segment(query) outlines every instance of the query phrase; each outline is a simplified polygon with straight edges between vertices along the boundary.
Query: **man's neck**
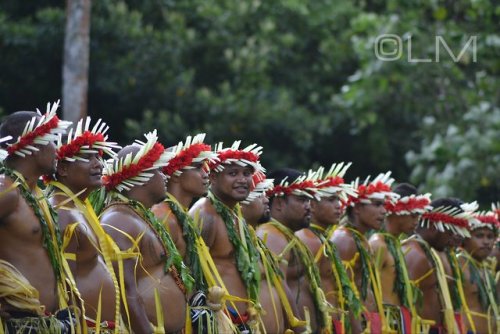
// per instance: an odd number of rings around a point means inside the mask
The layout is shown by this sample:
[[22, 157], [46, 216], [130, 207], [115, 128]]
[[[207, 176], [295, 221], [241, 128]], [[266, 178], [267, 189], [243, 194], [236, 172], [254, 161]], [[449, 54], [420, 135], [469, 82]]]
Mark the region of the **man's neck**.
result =
[[191, 194], [187, 193], [178, 187], [173, 186], [175, 187], [167, 187], [168, 189], [168, 193], [176, 199], [181, 205], [183, 209], [187, 209], [191, 203], [194, 197]]
[[364, 235], [364, 234], [370, 230], [370, 228], [369, 228], [357, 220], [354, 220], [348, 219], [348, 225], [353, 228], [359, 232]]
[[323, 223], [314, 219], [312, 219], [311, 221], [310, 228], [313, 225], [318, 228], [324, 231], [325, 231], [332, 225]]
[[387, 220], [386, 223], [386, 228], [385, 228], [387, 232], [388, 233], [395, 237], [399, 237], [402, 233], [399, 229], [397, 225], [389, 220]]
[[211, 190], [213, 194], [217, 199], [231, 210], [235, 208], [238, 202], [237, 200], [230, 198], [229, 198], [223, 194], [221, 194], [216, 190], [218, 189], [211, 189]]
[[[32, 166], [26, 163], [14, 163], [10, 163], [10, 161], [6, 161], [6, 166], [11, 169], [17, 172], [23, 176], [26, 183], [31, 190], [34, 190], [37, 185], [37, 181], [42, 175], [39, 173], [34, 172]], [[16, 162], [19, 162], [19, 160], [16, 160]]]

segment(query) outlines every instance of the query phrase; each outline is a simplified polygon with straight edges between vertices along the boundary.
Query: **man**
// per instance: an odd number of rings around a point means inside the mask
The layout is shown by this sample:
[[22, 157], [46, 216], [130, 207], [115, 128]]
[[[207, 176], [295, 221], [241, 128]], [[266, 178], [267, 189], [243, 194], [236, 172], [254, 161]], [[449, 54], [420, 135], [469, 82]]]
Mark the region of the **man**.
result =
[[68, 262], [79, 291], [84, 303], [85, 315], [89, 333], [93, 333], [100, 326], [100, 333], [111, 333], [120, 322], [119, 299], [119, 289], [111, 260], [114, 256], [112, 241], [104, 232], [94, 211], [86, 200], [90, 192], [101, 187], [102, 165], [102, 153], [114, 157], [113, 148], [117, 148], [116, 143], [108, 142], [106, 133], [108, 129], [105, 123], [98, 120], [93, 128], [89, 128], [92, 120], [88, 117], [80, 120], [75, 128], [71, 129], [67, 137], [64, 141], [60, 138], [57, 144], [57, 169], [54, 180], [48, 175], [49, 183], [46, 192], [50, 198], [51, 204], [57, 209], [59, 226], [64, 235], [62, 251]]
[[314, 333], [331, 333], [332, 329], [331, 316], [330, 318], [331, 306], [327, 302], [321, 287], [320, 277], [312, 255], [309, 250], [293, 233], [308, 226], [311, 218], [310, 207], [310, 200], [317, 193], [312, 174], [307, 177], [298, 171], [291, 169], [280, 169], [268, 175], [275, 180], [275, 186], [268, 193], [270, 199], [272, 220], [268, 223], [261, 225], [257, 228], [257, 235], [264, 241], [267, 246], [278, 258], [284, 278], [285, 289], [289, 291], [288, 295], [292, 298], [289, 302], [295, 305], [298, 312], [297, 318], [309, 321], [310, 330]]
[[413, 293], [400, 242], [400, 236], [413, 234], [421, 214], [431, 209], [430, 204], [430, 194], [418, 195], [417, 190], [413, 185], [406, 183], [401, 183], [392, 190], [401, 197], [385, 203], [388, 214], [385, 226], [385, 231], [373, 234], [369, 242], [377, 260], [376, 264], [380, 273], [383, 302], [389, 324], [400, 333], [417, 333], [417, 315], [413, 303]]
[[70, 123], [58, 119], [56, 112], [59, 102], [52, 105], [48, 104], [46, 113], [22, 111], [16, 112], [6, 117], [0, 127], [0, 137], [11, 137], [11, 139], [2, 143], [6, 158], [1, 167], [0, 178], [0, 251], [1, 267], [0, 284], [2, 288], [2, 297], [0, 301], [1, 312], [6, 331], [16, 333], [27, 328], [38, 333], [68, 333], [73, 330], [80, 330], [80, 326], [66, 309], [70, 305], [77, 308], [78, 302], [74, 298], [77, 294], [76, 287], [66, 280], [72, 274], [64, 270], [65, 266], [60, 250], [61, 242], [58, 227], [54, 220], [54, 214], [36, 183], [41, 176], [55, 171], [55, 141], [58, 135], [64, 133]]
[[256, 172], [252, 178], [252, 189], [246, 199], [241, 204], [241, 210], [247, 224], [248, 224], [254, 228], [256, 228], [261, 224], [268, 222], [270, 218], [269, 200], [266, 195], [266, 191], [273, 188], [273, 179], [267, 179], [264, 173]]
[[269, 200], [266, 195], [266, 192], [272, 189], [274, 185], [272, 179], [267, 179], [264, 173], [257, 172], [253, 176], [253, 183], [251, 192], [245, 201], [243, 201], [241, 206], [243, 216], [247, 224], [251, 226], [250, 231], [253, 236], [261, 257], [261, 286], [259, 298], [263, 313], [261, 317], [266, 331], [270, 333], [279, 332], [283, 332], [283, 328], [289, 328], [289, 331], [293, 331], [297, 333], [302, 333], [307, 322], [300, 320], [294, 315], [298, 313], [294, 303], [290, 304], [290, 300], [293, 300], [288, 290], [285, 290], [281, 271], [274, 255], [264, 243], [257, 236], [254, 229], [270, 220]]
[[336, 229], [331, 239], [336, 246], [339, 254], [345, 265], [350, 278], [352, 288], [363, 303], [363, 320], [353, 322], [353, 332], [368, 331], [372, 333], [386, 333], [392, 331], [386, 321], [383, 308], [379, 277], [375, 266], [374, 255], [365, 236], [368, 231], [381, 229], [386, 217], [385, 200], [392, 198], [398, 198], [397, 194], [393, 193], [390, 186], [394, 180], [390, 176], [390, 172], [378, 175], [374, 180], [366, 179], [361, 185], [358, 178], [352, 185], [357, 191], [357, 196], [349, 196], [346, 211], [346, 218], [342, 226]]
[[451, 269], [444, 267], [442, 258], [444, 257], [442, 252], [451, 244], [453, 235], [457, 234], [463, 236], [469, 235], [466, 229], [467, 220], [463, 214], [459, 201], [449, 198], [441, 198], [431, 202], [432, 210], [423, 214], [416, 229], [415, 234], [402, 243], [403, 251], [407, 265], [409, 277], [418, 289], [420, 297], [416, 304], [416, 311], [419, 315], [420, 327], [419, 331], [433, 333], [443, 333], [446, 329], [447, 333], [460, 333], [460, 326], [456, 321], [446, 273], [451, 273]]
[[193, 137], [187, 136], [185, 143], [181, 142], [170, 150], [175, 155], [163, 169], [168, 178], [167, 185], [167, 198], [162, 202], [153, 206], [152, 211], [158, 220], [164, 224], [168, 230], [176, 247], [194, 276], [196, 293], [191, 299], [191, 316], [195, 333], [204, 333], [213, 332], [215, 325], [212, 312], [204, 311], [206, 307], [206, 296], [209, 292], [200, 261], [207, 261], [202, 258], [206, 255], [198, 239], [201, 238], [198, 227], [188, 213], [188, 209], [194, 199], [201, 197], [207, 194], [209, 184], [207, 163], [217, 158], [216, 154], [212, 152], [210, 146], [203, 143], [205, 134], [199, 134]]
[[227, 303], [224, 308], [234, 325], [234, 331], [241, 333], [257, 332], [260, 315], [259, 295], [261, 280], [259, 264], [259, 253], [240, 211], [239, 203], [247, 198], [250, 189], [253, 172], [264, 171], [258, 160], [262, 149], [254, 144], [244, 149], [239, 149], [240, 142], [236, 141], [230, 148], [223, 148], [220, 142], [215, 149], [219, 160], [210, 163], [210, 180], [211, 184], [208, 196], [197, 201], [190, 210], [191, 217], [199, 219], [201, 226], [201, 234], [210, 252], [221, 280], [218, 284], [226, 289], [230, 296], [235, 296], [239, 299]]
[[108, 193], [109, 203], [101, 215], [101, 223], [107, 232], [114, 240], [123, 254], [119, 257], [119, 261], [115, 266], [115, 270], [119, 273], [121, 289], [126, 291], [126, 296], [122, 296], [123, 315], [134, 333], [151, 333], [157, 330], [169, 333], [181, 331], [185, 327], [186, 311], [186, 294], [191, 288], [193, 281], [164, 225], [157, 221], [149, 209], [155, 204], [164, 200], [166, 191], [165, 184], [165, 176], [160, 170], [165, 167], [172, 156], [157, 140], [156, 130], [145, 135], [146, 142], [137, 141], [118, 152], [117, 157], [106, 165], [103, 183]]
[[463, 248], [459, 255], [459, 262], [462, 269], [465, 299], [466, 303], [464, 310], [469, 313], [465, 318], [466, 322], [466, 329], [474, 333], [485, 333], [492, 334], [498, 332], [499, 319], [498, 298], [494, 276], [489, 269], [486, 260], [493, 248], [497, 236], [500, 223], [493, 212], [479, 212], [474, 214], [474, 219], [469, 220], [469, 224], [470, 238], [466, 238], [463, 243]]
[[298, 238], [306, 244], [313, 255], [315, 263], [318, 267], [321, 279], [321, 285], [325, 293], [328, 302], [340, 310], [333, 318], [333, 325], [336, 333], [342, 333], [349, 332], [351, 320], [359, 316], [361, 309], [361, 303], [355, 295], [344, 267], [335, 246], [329, 239], [334, 230], [338, 225], [341, 214], [340, 199], [345, 201], [347, 194], [355, 197], [356, 191], [350, 185], [345, 183], [343, 177], [351, 164], [340, 163], [332, 165], [329, 171], [325, 174], [322, 166], [315, 173], [317, 178], [315, 181], [321, 195], [320, 200], [311, 200], [311, 211], [312, 217], [310, 226], [295, 233]]

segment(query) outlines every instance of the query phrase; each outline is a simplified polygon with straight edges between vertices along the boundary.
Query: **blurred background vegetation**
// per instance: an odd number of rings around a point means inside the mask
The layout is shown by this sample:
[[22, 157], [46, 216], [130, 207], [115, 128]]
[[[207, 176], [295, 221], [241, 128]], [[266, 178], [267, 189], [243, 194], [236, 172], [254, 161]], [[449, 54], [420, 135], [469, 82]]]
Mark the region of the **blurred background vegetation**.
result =
[[[238, 138], [246, 145], [256, 142], [264, 147], [263, 162], [268, 169], [287, 166], [303, 169], [344, 161], [354, 162], [347, 179], [392, 170], [397, 182], [410, 181], [437, 197], [451, 195], [469, 201], [478, 199], [484, 207], [500, 199], [500, 4], [493, 0], [357, 0], [272, 0], [181, 0], [100, 0], [92, 2], [90, 40], [88, 114], [105, 120], [111, 127], [111, 138], [125, 145], [155, 127], [167, 147], [191, 134], [206, 131], [208, 142], [224, 141], [228, 145]], [[23, 1], [1, 0], [0, 5], [0, 111], [5, 114], [20, 110], [33, 110], [61, 97], [63, 49], [66, 10], [63, 2], [54, 0]], [[396, 61], [381, 61], [375, 56], [374, 47], [377, 36], [388, 33], [397, 34], [404, 42], [402, 58]], [[441, 36], [456, 56], [472, 36], [477, 36], [477, 45], [469, 47], [456, 63], [441, 45], [439, 62], [435, 61], [436, 49], [435, 36]], [[410, 56], [414, 59], [429, 58], [430, 62], [408, 62]]]

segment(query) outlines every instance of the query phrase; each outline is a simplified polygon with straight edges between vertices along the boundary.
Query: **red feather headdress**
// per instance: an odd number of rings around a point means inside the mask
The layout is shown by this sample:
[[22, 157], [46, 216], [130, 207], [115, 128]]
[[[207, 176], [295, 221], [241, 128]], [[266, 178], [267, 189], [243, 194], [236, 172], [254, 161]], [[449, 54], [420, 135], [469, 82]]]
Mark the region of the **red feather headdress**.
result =
[[175, 156], [170, 160], [168, 165], [163, 170], [164, 173], [169, 176], [174, 175], [180, 175], [183, 169], [192, 168], [191, 164], [208, 161], [209, 162], [215, 162], [217, 159], [217, 154], [212, 151], [210, 146], [203, 143], [205, 136], [204, 132], [193, 137], [188, 136], [185, 142], [179, 142], [171, 151]]
[[462, 237], [469, 237], [468, 226], [469, 225], [468, 214], [459, 208], [455, 207], [437, 207], [428, 212], [424, 213], [421, 217], [419, 222], [419, 226], [425, 228], [430, 228], [431, 224], [435, 226], [440, 232], [450, 231], [453, 233]]
[[21, 135], [17, 138], [16, 142], [7, 145], [7, 156], [14, 154], [24, 157], [40, 150], [33, 144], [46, 145], [57, 140], [60, 134], [64, 134], [66, 129], [71, 125], [71, 122], [60, 120], [56, 114], [59, 104], [59, 100], [52, 104], [48, 103], [46, 112], [43, 116], [38, 108], [37, 111], [40, 117], [38, 118], [35, 116], [27, 123]]
[[117, 191], [128, 190], [136, 186], [144, 185], [154, 174], [149, 171], [167, 166], [169, 161], [174, 155], [170, 152], [166, 151], [162, 144], [158, 143], [156, 130], [145, 135], [146, 142], [136, 140], [133, 145], [137, 146], [141, 149], [134, 155], [132, 152], [121, 158], [108, 161], [104, 169], [103, 184], [108, 191], [116, 189]]
[[274, 183], [274, 179], [267, 179], [265, 174], [261, 172], [255, 172], [252, 177], [252, 184], [250, 192], [248, 196], [242, 203], [247, 204], [252, 203], [256, 199], [263, 195], [269, 190], [273, 188]]
[[265, 169], [261, 165], [259, 161], [262, 151], [262, 147], [256, 145], [258, 144], [253, 144], [243, 149], [239, 149], [240, 141], [235, 141], [230, 148], [222, 148], [222, 143], [217, 144], [215, 147], [215, 151], [217, 155], [218, 160], [210, 162], [209, 165], [210, 170], [213, 170], [217, 172], [221, 172], [224, 168], [224, 165], [231, 164], [236, 164], [242, 166], [249, 166], [253, 168], [255, 172], [265, 172]]
[[300, 196], [304, 196], [313, 199], [320, 200], [320, 195], [316, 183], [316, 179], [317, 177], [315, 172], [310, 172], [297, 178], [292, 182], [288, 182], [287, 178], [282, 180], [279, 185], [275, 185], [272, 189], [269, 189], [266, 193], [268, 197], [279, 197], [291, 195]]
[[342, 162], [338, 164], [332, 164], [329, 170], [325, 175], [324, 171], [324, 167], [319, 167], [316, 172], [316, 186], [321, 197], [329, 197], [335, 195], [339, 196], [340, 200], [343, 202], [347, 201], [348, 197], [357, 197], [357, 191], [353, 188], [351, 184], [345, 183], [344, 178], [347, 169], [351, 166], [350, 162], [346, 164]]
[[401, 215], [422, 214], [433, 209], [430, 205], [431, 199], [430, 201], [431, 193], [426, 194], [406, 196], [395, 200], [390, 201], [386, 201], [385, 205], [388, 215]]
[[352, 183], [352, 188], [357, 190], [357, 197], [349, 196], [347, 204], [349, 206], [353, 206], [358, 203], [370, 204], [372, 200], [377, 199], [379, 200], [396, 199], [400, 197], [397, 193], [392, 192], [391, 185], [394, 181], [394, 179], [390, 177], [391, 173], [389, 170], [389, 172], [380, 174], [374, 179], [371, 182], [368, 176], [362, 184], [359, 183], [359, 177]]
[[76, 160], [87, 161], [87, 159], [82, 157], [81, 154], [92, 153], [105, 153], [114, 158], [115, 154], [113, 148], [117, 149], [121, 148], [114, 142], [107, 142], [108, 137], [106, 133], [109, 128], [106, 124], [99, 119], [91, 130], [90, 128], [91, 118], [87, 116], [86, 120], [82, 119], [77, 123], [76, 129], [70, 129], [65, 143], [64, 143], [61, 135], [57, 144], [57, 160], [64, 160], [72, 162]]

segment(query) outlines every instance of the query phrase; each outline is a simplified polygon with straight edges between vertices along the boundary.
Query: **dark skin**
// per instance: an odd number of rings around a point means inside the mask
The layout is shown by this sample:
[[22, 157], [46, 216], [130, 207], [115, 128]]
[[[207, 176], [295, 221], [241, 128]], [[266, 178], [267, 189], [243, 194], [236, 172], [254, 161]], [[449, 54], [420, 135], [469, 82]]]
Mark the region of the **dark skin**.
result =
[[[209, 183], [208, 174], [204, 169], [202, 163], [192, 166], [196, 168], [184, 170], [180, 176], [172, 175], [169, 179], [167, 185], [168, 193], [174, 197], [184, 209], [188, 208], [194, 198], [200, 197], [206, 194], [208, 189]], [[184, 240], [182, 227], [175, 216], [170, 209], [169, 204], [162, 202], [152, 206], [152, 211], [158, 219], [168, 225], [169, 231], [174, 242], [181, 255], [184, 258], [186, 254], [186, 241]]]
[[[101, 217], [101, 224], [122, 251], [133, 249], [142, 256], [123, 259], [123, 276], [132, 330], [136, 333], [153, 333], [152, 324], [157, 325], [155, 298], [155, 289], [159, 293], [161, 301], [161, 307], [165, 324], [164, 330], [168, 333], [175, 333], [183, 330], [186, 307], [186, 300], [184, 294], [178, 287], [171, 273], [164, 271], [165, 248], [153, 229], [149, 224], [130, 207], [124, 204], [118, 204], [110, 207], [104, 211]], [[142, 203], [146, 208], [150, 208], [155, 204], [162, 201], [165, 196], [165, 176], [158, 170], [153, 170], [154, 176], [142, 186], [136, 186], [129, 190], [122, 193], [126, 197]], [[138, 148], [129, 146], [119, 152], [118, 157], [123, 156], [129, 152], [137, 152]], [[138, 242], [136, 250], [132, 240]], [[126, 314], [123, 309], [121, 314]], [[117, 265], [114, 269], [117, 273]]]
[[[50, 200], [51, 204], [55, 207], [64, 202], [64, 208], [58, 208], [58, 222], [63, 235], [67, 226], [78, 223], [64, 252], [77, 255], [75, 261], [68, 261], [79, 291], [85, 304], [86, 315], [93, 319], [96, 318], [100, 297], [101, 301], [101, 320], [115, 320], [115, 287], [111, 276], [98, 248], [99, 242], [91, 226], [83, 214], [76, 207], [74, 201], [68, 201], [68, 196], [57, 188]], [[57, 180], [67, 186], [75, 194], [80, 193], [79, 200], [84, 202], [89, 192], [101, 186], [102, 162], [97, 154], [86, 154], [82, 156], [89, 162], [78, 161], [72, 162], [62, 161], [58, 164], [57, 173]]]
[[[494, 232], [488, 228], [478, 228], [478, 229], [471, 231], [471, 238], [464, 239], [463, 247], [472, 258], [479, 263], [485, 261], [493, 248], [496, 236]], [[482, 314], [486, 314], [488, 310], [481, 304], [479, 296], [479, 287], [477, 283], [471, 281], [471, 273], [467, 258], [463, 257], [459, 257], [459, 261], [463, 274], [463, 284], [466, 301], [470, 311]], [[496, 322], [492, 319], [490, 325], [487, 318], [473, 314], [471, 315], [474, 326], [475, 332], [480, 333], [488, 333], [490, 327], [492, 328], [492, 332], [495, 333]], [[468, 317], [464, 317], [467, 329], [472, 331], [472, 327]], [[484, 271], [480, 271], [480, 275], [484, 283], [485, 279]]]
[[[234, 246], [229, 239], [226, 227], [224, 222], [215, 209], [208, 198], [202, 198], [196, 202], [188, 213], [195, 219], [199, 219], [202, 223], [201, 234], [208, 248], [220, 275], [230, 294], [245, 298], [248, 298], [245, 285], [236, 266]], [[237, 203], [245, 199], [248, 195], [253, 169], [249, 167], [244, 167], [236, 165], [226, 165], [222, 173], [210, 173], [211, 190], [228, 208], [233, 209]], [[248, 307], [247, 303], [238, 302], [234, 304], [240, 314], [244, 314]], [[235, 216], [234, 224], [240, 223]]]
[[[0, 258], [10, 263], [19, 270], [32, 286], [38, 290], [40, 303], [45, 306], [46, 311], [55, 312], [59, 309], [55, 275], [46, 249], [43, 244], [41, 225], [33, 211], [16, 187], [12, 190], [13, 180], [5, 175], [0, 175], [0, 192], [4, 192], [0, 198]], [[7, 167], [20, 173], [25, 178], [27, 185], [34, 195], [37, 196], [35, 192], [37, 181], [41, 175], [55, 172], [55, 147], [53, 143], [46, 145], [35, 145], [40, 150], [23, 158], [12, 155], [5, 162]], [[5, 313], [17, 309], [13, 306], [2, 302], [1, 308]]]
[[[396, 277], [395, 260], [392, 255], [388, 250], [384, 234], [375, 233], [370, 238], [369, 243], [376, 257], [381, 279], [381, 282], [383, 298], [384, 303], [401, 306], [401, 302], [399, 297], [393, 288], [395, 283]], [[387, 217], [386, 228], [387, 233], [397, 238], [403, 233], [409, 234], [413, 232], [418, 223], [419, 214], [415, 214], [413, 215], [391, 215]]]
[[[361, 262], [358, 257], [358, 251], [353, 236], [353, 232], [342, 226], [335, 231], [330, 240], [336, 245], [340, 258], [344, 261], [349, 262], [352, 266], [352, 270], [347, 269], [347, 274], [352, 282], [353, 280], [359, 292], [361, 291], [362, 281], [362, 271]], [[370, 204], [365, 204], [359, 203], [354, 206], [348, 218], [349, 223], [351, 227], [362, 235], [372, 229], [380, 229], [384, 221], [386, 212], [383, 200], [372, 200]], [[377, 312], [376, 301], [370, 284], [369, 283], [366, 299], [362, 301], [368, 312]], [[361, 323], [359, 319], [351, 319], [353, 333], [361, 333], [362, 329]], [[362, 246], [370, 252], [372, 252], [367, 240], [361, 237]]]
[[[419, 242], [411, 240], [403, 244], [403, 250], [410, 280], [418, 282], [418, 288], [422, 291], [423, 299], [421, 304], [417, 305], [417, 312], [423, 319], [435, 321], [436, 324], [443, 324], [441, 301], [438, 292], [438, 280], [433, 265], [427, 257]], [[430, 229], [419, 228], [415, 232], [420, 236], [438, 251], [442, 252], [451, 242], [451, 234], [444, 232], [437, 231], [433, 225]]]
[[[311, 201], [311, 207], [312, 219], [311, 223], [316, 225], [322, 228], [326, 231], [330, 226], [338, 224], [341, 212], [340, 202], [338, 196], [323, 197], [320, 201]], [[337, 305], [336, 294], [336, 286], [333, 277], [332, 263], [330, 261], [326, 256], [321, 256], [317, 264], [320, 272], [322, 288], [324, 291], [328, 301], [335, 306]], [[315, 257], [322, 248], [322, 243], [320, 238], [308, 228], [305, 228], [295, 233], [298, 238], [307, 245], [313, 255]]]
[[[273, 226], [269, 224], [263, 224], [258, 227], [256, 232], [258, 237], [265, 241], [266, 245], [275, 255], [280, 256], [280, 268], [284, 276], [283, 287], [287, 295], [289, 302], [293, 309], [294, 314], [301, 320], [305, 319], [304, 307], [308, 308], [310, 313], [311, 327], [313, 332], [317, 330], [318, 326], [315, 315], [316, 310], [309, 287], [309, 283], [307, 279], [303, 279], [305, 274], [305, 268], [300, 260], [293, 255], [290, 251], [283, 253], [289, 242], [285, 235]], [[310, 200], [305, 197], [291, 195], [286, 197], [278, 197], [273, 199], [273, 203], [271, 209], [271, 217], [277, 220], [295, 232], [304, 227], [309, 226], [310, 216]]]

